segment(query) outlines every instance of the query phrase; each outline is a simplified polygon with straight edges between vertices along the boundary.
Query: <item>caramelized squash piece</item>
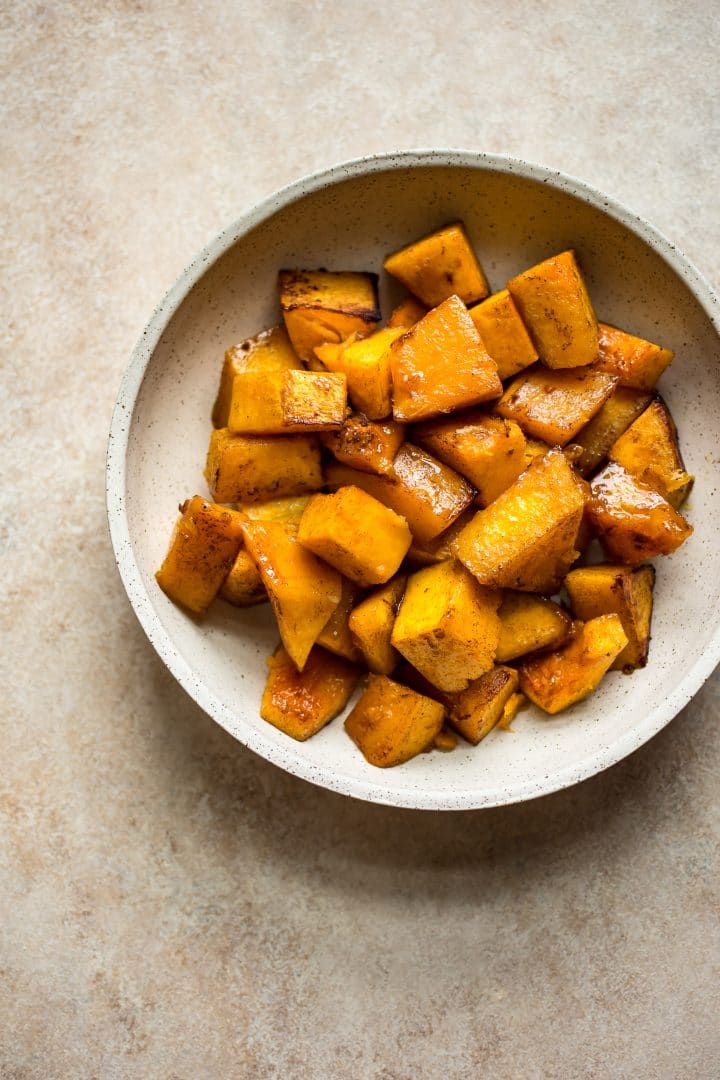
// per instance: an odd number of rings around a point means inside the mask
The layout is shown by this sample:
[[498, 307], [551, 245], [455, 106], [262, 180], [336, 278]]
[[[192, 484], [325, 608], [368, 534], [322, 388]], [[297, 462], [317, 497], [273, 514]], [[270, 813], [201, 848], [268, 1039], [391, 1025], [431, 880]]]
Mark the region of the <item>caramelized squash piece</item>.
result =
[[237, 556], [242, 543], [242, 517], [235, 512], [207, 501], [200, 496], [194, 496], [183, 504], [180, 517], [175, 524], [168, 552], [155, 576], [159, 586], [172, 601], [197, 614], [203, 614], [219, 591]]
[[609, 463], [591, 482], [591, 497], [586, 510], [590, 524], [611, 557], [628, 564], [637, 564], [655, 556], [672, 554], [694, 531], [687, 521], [657, 492], [648, 485], [636, 479], [619, 464]]
[[477, 502], [485, 507], [514, 482], [525, 467], [525, 438], [521, 429], [516, 423], [495, 417], [485, 416], [477, 412], [470, 412], [462, 415], [428, 422], [415, 428], [413, 435], [418, 443], [433, 454], [441, 461], [455, 469], [469, 480], [478, 491]]
[[391, 315], [387, 322], [387, 328], [397, 328], [408, 329], [421, 319], [427, 313], [428, 308], [414, 297], [408, 297], [392, 311]]
[[451, 296], [398, 338], [392, 345], [390, 359], [393, 394], [392, 409], [395, 420], [414, 422], [500, 397], [502, 387], [494, 361], [490, 358], [464, 305], [456, 296]]
[[467, 305], [487, 297], [489, 291], [487, 281], [473, 250], [462, 223], [457, 222], [446, 226], [387, 257], [383, 265], [386, 271], [399, 280], [428, 307], [434, 307], [455, 293]]
[[340, 574], [300, 544], [297, 539], [297, 526], [279, 521], [252, 521], [245, 519], [241, 525], [246, 547], [258, 568], [277, 619], [283, 644], [296, 667], [302, 671], [314, 643], [342, 598], [342, 583]]
[[328, 344], [316, 349], [316, 355], [329, 370], [346, 373], [348, 394], [355, 409], [365, 414], [369, 419], [380, 420], [389, 416], [392, 410], [391, 399], [391, 345], [405, 332], [400, 328], [385, 328], [362, 339], [352, 338], [340, 346]]
[[300, 370], [282, 371], [250, 371], [237, 374], [234, 380], [227, 428], [234, 433], [249, 435], [276, 435], [324, 431], [340, 428], [345, 418], [347, 402], [347, 378], [341, 374]]
[[569, 368], [587, 365], [596, 360], [599, 352], [598, 322], [573, 250], [569, 250], [544, 261], [516, 276], [506, 284], [532, 337], [542, 362], [549, 368]]
[[396, 455], [391, 472], [386, 476], [375, 476], [357, 471], [336, 463], [330, 463], [325, 470], [327, 484], [332, 488], [350, 484], [360, 487], [405, 518], [415, 539], [422, 544], [430, 542], [453, 523], [473, 501], [476, 492], [462, 477], [421, 449], [409, 443], [404, 443]]
[[405, 519], [357, 486], [343, 486], [333, 493], [317, 495], [311, 499], [300, 523], [297, 540], [358, 585], [366, 587], [386, 582], [398, 569], [410, 545], [412, 537]]
[[613, 444], [608, 455], [610, 460], [623, 466], [629, 473], [659, 492], [677, 509], [684, 501], [693, 485], [694, 478], [686, 472], [679, 447], [677, 430], [671, 415], [663, 401], [657, 399], [642, 413]]
[[518, 688], [518, 674], [514, 669], [498, 665], [470, 683], [464, 691], [450, 695], [445, 699], [448, 723], [472, 744], [477, 745], [503, 718], [505, 707]]
[[390, 767], [404, 763], [431, 746], [442, 728], [444, 715], [443, 705], [381, 675], [370, 675], [367, 688], [344, 722], [345, 729], [370, 764], [380, 767]]
[[649, 405], [652, 399], [648, 392], [630, 388], [618, 386], [600, 409], [586, 425], [573, 438], [573, 443], [582, 449], [574, 465], [582, 476], [589, 476], [606, 458], [613, 444]]
[[451, 544], [454, 554], [476, 577], [480, 583], [488, 586], [546, 593], [553, 593], [578, 554], [574, 546], [585, 506], [585, 494], [580, 482], [560, 450], [555, 449], [540, 458], [488, 507], [479, 511]]
[[360, 670], [352, 664], [317, 647], [313, 648], [302, 671], [298, 671], [285, 649], [281, 645], [268, 661], [269, 672], [259, 714], [263, 719], [296, 740], [303, 741], [315, 734], [344, 709], [361, 676]]
[[276, 497], [294, 496], [319, 488], [323, 483], [319, 445], [313, 436], [284, 437], [280, 436], [257, 437], [236, 435], [223, 428], [214, 430], [211, 436], [205, 471], [205, 477], [213, 497], [218, 502], [237, 503], [263, 501]]
[[499, 611], [500, 625], [500, 635], [496, 656], [497, 663], [505, 663], [528, 653], [559, 646], [567, 639], [571, 629], [571, 618], [558, 604], [545, 597], [508, 590], [503, 595]]
[[287, 331], [295, 352], [303, 361], [314, 361], [315, 348], [325, 342], [341, 342], [354, 333], [364, 337], [374, 330], [380, 318], [377, 296], [377, 275], [370, 273], [287, 270], [281, 270], [278, 276], [280, 303]]
[[356, 663], [362, 662], [363, 657], [352, 636], [349, 626], [349, 618], [362, 593], [359, 587], [343, 577], [341, 600], [318, 636], [316, 643], [334, 654]]
[[388, 675], [392, 673], [399, 659], [399, 655], [391, 643], [391, 635], [397, 611], [405, 590], [407, 579], [407, 575], [397, 575], [384, 585], [375, 590], [357, 605], [350, 614], [348, 622], [349, 629], [353, 639], [361, 651], [368, 668], [374, 673]]
[[597, 369], [618, 376], [620, 385], [646, 391], [652, 390], [659, 377], [672, 361], [673, 352], [607, 324], [599, 323], [599, 355], [595, 365]]
[[409, 576], [404, 596], [396, 617], [391, 638], [392, 645], [435, 686], [446, 693], [464, 689], [469, 682], [492, 667], [499, 637], [500, 626], [497, 611], [500, 598], [498, 592], [482, 588], [468, 572], [453, 559], [425, 568]]
[[603, 564], [579, 568], [570, 572], [565, 580], [565, 584], [573, 611], [578, 618], [587, 621], [606, 614], [616, 614], [620, 619], [629, 642], [614, 661], [611, 667], [629, 672], [646, 665], [649, 646], [655, 575], [655, 569], [649, 565], [631, 568], [620, 565]]
[[220, 598], [237, 607], [247, 607], [268, 601], [267, 593], [260, 574], [254, 561], [245, 549], [241, 548], [219, 592]]
[[218, 393], [213, 409], [212, 416], [213, 427], [222, 428], [227, 426], [234, 379], [237, 374], [249, 371], [261, 372], [298, 369], [302, 368], [302, 364], [292, 347], [286, 331], [283, 325], [278, 325], [228, 348], [225, 353]]
[[362, 413], [346, 418], [340, 431], [323, 434], [320, 440], [332, 453], [337, 460], [361, 471], [382, 475], [390, 473], [396, 454], [405, 439], [405, 426], [390, 419], [379, 421], [371, 421]]
[[519, 376], [512, 382], [495, 408], [497, 414], [518, 424], [525, 433], [552, 445], [565, 445], [590, 421], [611, 395], [617, 383], [616, 377], [590, 369], [570, 370], [549, 370], [539, 365]]
[[488, 353], [496, 363], [499, 377], [505, 380], [538, 360], [538, 354], [514, 300], [507, 289], [503, 289], [469, 309], [469, 313], [480, 335]]
[[596, 689], [603, 677], [629, 642], [618, 614], [607, 614], [583, 623], [575, 623], [572, 638], [559, 650], [523, 661], [519, 668], [520, 689], [529, 699], [549, 714], [554, 715], [585, 698]]

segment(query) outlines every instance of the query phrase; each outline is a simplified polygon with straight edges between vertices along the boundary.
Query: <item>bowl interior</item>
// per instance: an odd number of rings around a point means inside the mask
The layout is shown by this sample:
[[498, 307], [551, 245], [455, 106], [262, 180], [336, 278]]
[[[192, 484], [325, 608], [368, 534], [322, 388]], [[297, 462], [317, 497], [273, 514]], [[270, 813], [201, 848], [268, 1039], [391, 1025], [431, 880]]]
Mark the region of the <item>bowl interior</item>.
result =
[[[439, 165], [429, 163], [351, 175], [339, 172], [330, 184], [302, 193], [244, 233], [240, 227], [224, 254], [193, 284], [152, 351], [134, 408], [131, 400], [124, 499], [132, 551], [123, 556], [136, 564], [133, 598], [155, 647], [199, 703], [241, 741], [285, 767], [319, 783], [368, 798], [405, 805], [447, 808], [496, 804], [551, 791], [610, 764], [650, 737], [684, 701], [678, 685], [710, 646], [718, 612], [720, 509], [715, 495], [717, 418], [720, 414], [717, 335], [706, 312], [679, 275], [650, 244], [583, 196], [497, 166]], [[659, 386], [678, 423], [687, 467], [698, 479], [686, 511], [696, 532], [674, 557], [656, 560], [658, 575], [649, 666], [629, 677], [613, 672], [594, 696], [553, 720], [533, 710], [521, 713], [511, 733], [493, 732], [477, 749], [462, 745], [451, 754], [431, 753], [385, 773], [368, 766], [337, 720], [306, 744], [295, 743], [263, 722], [257, 713], [269, 655], [278, 638], [268, 605], [242, 611], [218, 602], [203, 622], [194, 621], [167, 601], [152, 577], [163, 556], [179, 502], [193, 493], [207, 494], [202, 472], [210, 431], [210, 414], [225, 346], [279, 321], [274, 279], [281, 266], [379, 271], [385, 253], [457, 217], [465, 222], [493, 287], [498, 289], [511, 274], [567, 246], [578, 250], [599, 317], [671, 347], [678, 355]], [[381, 298], [385, 315], [396, 294], [385, 275], [381, 276]]]

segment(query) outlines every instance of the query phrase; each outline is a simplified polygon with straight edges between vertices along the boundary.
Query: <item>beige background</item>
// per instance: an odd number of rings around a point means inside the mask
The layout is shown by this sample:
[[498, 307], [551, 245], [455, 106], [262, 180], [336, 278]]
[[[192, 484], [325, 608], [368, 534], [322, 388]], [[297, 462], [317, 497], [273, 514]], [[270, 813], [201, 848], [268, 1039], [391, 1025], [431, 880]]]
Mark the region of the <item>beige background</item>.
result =
[[156, 301], [200, 247], [246, 206], [297, 176], [340, 159], [399, 147], [453, 145], [516, 154], [581, 176], [644, 214], [677, 242], [715, 283], [720, 279], [720, 232], [717, 212], [720, 118], [712, 4], [703, 2], [451, 4], [340, 4], [336, 2], [18, 3], [2, 9], [3, 298], [2, 433], [0, 785], [0, 1077], [16, 1080], [57, 1077], [489, 1078], [579, 1077], [710, 1078], [720, 1070], [718, 870], [720, 745], [717, 676], [667, 730], [631, 759], [575, 789], [519, 808], [435, 816], [353, 803], [290, 778], [237, 745], [194, 706], [164, 670], [134, 620], [116, 572], [106, 532], [103, 486], [105, 440], [114, 396], [129, 353]]

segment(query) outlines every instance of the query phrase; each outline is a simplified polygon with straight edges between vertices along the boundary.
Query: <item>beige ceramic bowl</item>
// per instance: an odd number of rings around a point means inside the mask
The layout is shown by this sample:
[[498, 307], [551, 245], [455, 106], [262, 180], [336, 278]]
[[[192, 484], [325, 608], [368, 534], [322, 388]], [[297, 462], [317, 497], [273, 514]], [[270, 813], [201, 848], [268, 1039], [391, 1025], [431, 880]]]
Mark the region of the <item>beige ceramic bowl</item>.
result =
[[[248, 212], [199, 254], [152, 316], [123, 381], [112, 423], [107, 468], [109, 521], [118, 565], [133, 607], [155, 649], [185, 690], [226, 730], [257, 753], [309, 781], [363, 799], [409, 807], [436, 809], [475, 808], [525, 800], [571, 785], [619, 761], [661, 729], [695, 693], [719, 660], [720, 511], [716, 490], [720, 404], [717, 299], [696, 269], [662, 236], [636, 216], [576, 180], [521, 161], [460, 151], [420, 151], [358, 160], [296, 182]], [[494, 289], [519, 270], [571, 245], [579, 252], [600, 317], [675, 349], [676, 359], [660, 385], [678, 423], [687, 464], [698, 480], [686, 510], [696, 532], [674, 557], [656, 560], [658, 575], [649, 665], [631, 677], [613, 672], [594, 696], [554, 719], [533, 711], [521, 713], [512, 733], [493, 732], [479, 747], [422, 755], [399, 768], [383, 771], [368, 766], [337, 720], [309, 742], [298, 744], [259, 719], [258, 710], [268, 657], [278, 638], [268, 605], [242, 611], [218, 602], [203, 622], [194, 621], [168, 601], [153, 581], [182, 498], [206, 491], [202, 472], [210, 430], [210, 416], [224, 347], [278, 321], [274, 279], [280, 267], [322, 267], [347, 270], [379, 270], [385, 253], [455, 218], [464, 220]], [[386, 314], [395, 296], [392, 283], [383, 276], [380, 297]]]

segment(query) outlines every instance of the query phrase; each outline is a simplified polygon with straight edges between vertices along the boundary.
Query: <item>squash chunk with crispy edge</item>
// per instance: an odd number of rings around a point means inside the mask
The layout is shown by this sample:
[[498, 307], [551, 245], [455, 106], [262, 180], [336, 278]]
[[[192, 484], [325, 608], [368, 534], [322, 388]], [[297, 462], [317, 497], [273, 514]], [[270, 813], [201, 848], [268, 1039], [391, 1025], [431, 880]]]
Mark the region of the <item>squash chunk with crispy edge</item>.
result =
[[205, 477], [213, 497], [218, 502], [236, 503], [265, 501], [274, 498], [298, 495], [320, 488], [323, 483], [319, 445], [313, 436], [270, 436], [264, 437], [236, 435], [223, 428], [214, 430], [211, 436], [205, 471]]
[[578, 554], [574, 546], [583, 514], [586, 496], [582, 484], [560, 450], [554, 449], [540, 458], [488, 507], [479, 511], [452, 542], [451, 547], [455, 555], [484, 585], [532, 592], [553, 593]]
[[568, 574], [565, 584], [573, 611], [578, 618], [586, 621], [607, 614], [618, 614], [629, 643], [613, 662], [612, 668], [630, 671], [645, 666], [648, 655], [655, 575], [653, 566], [630, 568], [620, 565], [601, 564], [575, 569]]
[[400, 328], [385, 328], [359, 340], [355, 334], [345, 342], [340, 344], [326, 343], [315, 350], [316, 356], [328, 370], [346, 374], [348, 394], [354, 407], [370, 419], [379, 420], [391, 414], [391, 385], [390, 346], [405, 332]]
[[385, 270], [400, 281], [425, 304], [433, 308], [455, 293], [466, 304], [475, 303], [488, 295], [489, 290], [487, 281], [469, 241], [463, 225], [458, 222], [446, 226], [397, 251], [386, 258], [383, 265]]
[[407, 575], [397, 575], [384, 585], [375, 590], [358, 604], [350, 613], [348, 624], [352, 638], [361, 651], [368, 668], [376, 674], [391, 674], [400, 658], [391, 643], [392, 630], [399, 605], [405, 590], [407, 579]]
[[412, 541], [412, 536], [405, 519], [358, 486], [343, 486], [333, 493], [316, 495], [310, 501], [301, 520], [298, 535], [298, 541], [360, 586], [367, 587], [386, 582], [398, 569]]
[[518, 687], [518, 674], [513, 668], [497, 666], [473, 681], [460, 693], [449, 695], [445, 699], [448, 723], [469, 742], [476, 745], [496, 726], [503, 717], [505, 706]]
[[397, 328], [408, 329], [421, 319], [427, 313], [428, 308], [414, 297], [410, 296], [403, 301], [392, 311], [391, 315], [386, 324], [388, 328]]
[[389, 767], [402, 764], [431, 746], [443, 726], [444, 712], [443, 705], [381, 675], [371, 675], [366, 690], [345, 720], [345, 729], [370, 764], [380, 767]]
[[305, 361], [313, 361], [315, 348], [325, 342], [342, 342], [353, 333], [364, 336], [372, 332], [380, 319], [377, 295], [377, 275], [373, 273], [340, 272], [297, 270], [280, 270], [278, 277], [280, 304], [289, 338], [298, 356]]
[[342, 374], [301, 370], [290, 371], [242, 372], [235, 376], [227, 428], [234, 433], [249, 435], [274, 435], [324, 431], [340, 428], [345, 418], [347, 403], [347, 380]]
[[677, 430], [671, 415], [663, 401], [657, 400], [650, 405], [627, 429], [614, 443], [609, 452], [609, 459], [623, 466], [629, 473], [659, 492], [677, 509], [684, 501], [693, 485], [694, 479], [685, 469], [679, 447]]
[[200, 496], [194, 496], [182, 505], [180, 518], [176, 522], [167, 554], [155, 576], [159, 586], [172, 601], [197, 614], [203, 614], [219, 591], [235, 560], [242, 544], [242, 517], [235, 512], [207, 501]]
[[628, 564], [636, 564], [658, 555], [668, 555], [677, 549], [693, 531], [686, 519], [659, 493], [630, 474], [621, 465], [611, 462], [590, 482], [591, 497], [588, 503], [587, 512], [590, 525], [611, 557]]
[[573, 250], [568, 250], [539, 263], [508, 281], [507, 286], [532, 337], [542, 362], [549, 368], [570, 368], [589, 364], [597, 359], [599, 350], [598, 322]]
[[321, 443], [328, 448], [337, 460], [361, 471], [383, 475], [390, 472], [396, 455], [404, 440], [406, 430], [404, 426], [390, 419], [379, 421], [371, 421], [362, 413], [347, 418], [339, 431], [325, 433], [320, 438]]
[[538, 354], [513, 298], [507, 289], [503, 289], [469, 309], [469, 313], [491, 358], [496, 362], [499, 376], [503, 381], [538, 360]]
[[580, 432], [573, 436], [573, 443], [581, 449], [575, 464], [576, 469], [584, 476], [588, 476], [605, 460], [613, 444], [649, 405], [652, 399], [650, 393], [636, 389], [618, 386], [597, 413]]
[[284, 326], [278, 325], [228, 348], [225, 353], [218, 393], [213, 409], [212, 416], [213, 426], [218, 428], [227, 427], [234, 377], [243, 372], [301, 369], [303, 364], [292, 348]]
[[351, 634], [349, 626], [349, 617], [361, 594], [360, 588], [352, 582], [343, 577], [341, 600], [318, 636], [316, 643], [334, 654], [354, 662], [361, 662], [363, 657]]
[[488, 354], [464, 304], [455, 296], [451, 296], [398, 338], [391, 347], [390, 360], [393, 394], [392, 410], [395, 420], [414, 422], [497, 398], [502, 394], [502, 387], [495, 363]]
[[283, 644], [298, 669], [302, 670], [313, 644], [342, 598], [342, 583], [340, 574], [300, 544], [297, 539], [297, 526], [281, 522], [244, 520], [242, 528], [246, 548], [257, 565], [277, 619]]
[[413, 436], [419, 444], [469, 480], [478, 491], [477, 502], [485, 507], [514, 482], [525, 467], [525, 437], [518, 424], [500, 418], [485, 416], [478, 412], [469, 412], [464, 414], [425, 423], [414, 429]]
[[281, 645], [268, 661], [269, 672], [261, 703], [260, 714], [263, 719], [296, 740], [303, 741], [315, 734], [343, 710], [361, 677], [361, 671], [352, 664], [317, 647], [313, 648], [302, 671], [298, 671], [285, 649]]
[[617, 614], [606, 614], [584, 623], [575, 623], [570, 640], [558, 650], [525, 660], [519, 666], [520, 689], [535, 704], [549, 714], [556, 714], [585, 698], [596, 689], [603, 677], [629, 642], [620, 618]]
[[509, 386], [495, 408], [497, 414], [518, 423], [525, 433], [552, 445], [565, 445], [590, 421], [611, 395], [618, 381], [614, 376], [590, 369], [570, 370], [549, 370], [539, 365], [517, 377]]
[[219, 597], [232, 605], [239, 607], [250, 607], [268, 601], [268, 596], [260, 574], [254, 561], [245, 549], [241, 548], [219, 592]]
[[496, 657], [497, 663], [505, 663], [528, 653], [559, 646], [567, 639], [571, 628], [571, 617], [557, 604], [546, 597], [508, 590], [503, 595], [499, 611], [500, 625], [500, 636]]
[[660, 376], [673, 360], [674, 352], [607, 324], [599, 323], [599, 354], [595, 367], [600, 370], [616, 375], [619, 379], [620, 385], [647, 391], [652, 389]]
[[326, 483], [332, 488], [350, 484], [360, 487], [405, 518], [416, 541], [422, 544], [430, 542], [451, 525], [473, 501], [476, 492], [462, 477], [420, 448], [405, 442], [396, 455], [391, 472], [386, 476], [374, 476], [331, 461], [325, 468]]
[[497, 611], [500, 597], [497, 592], [484, 588], [459, 564], [452, 559], [424, 568], [409, 577], [403, 599], [397, 614], [391, 637], [392, 645], [422, 674], [443, 692], [454, 692], [465, 689], [469, 682], [492, 668], [499, 637], [500, 627]]

